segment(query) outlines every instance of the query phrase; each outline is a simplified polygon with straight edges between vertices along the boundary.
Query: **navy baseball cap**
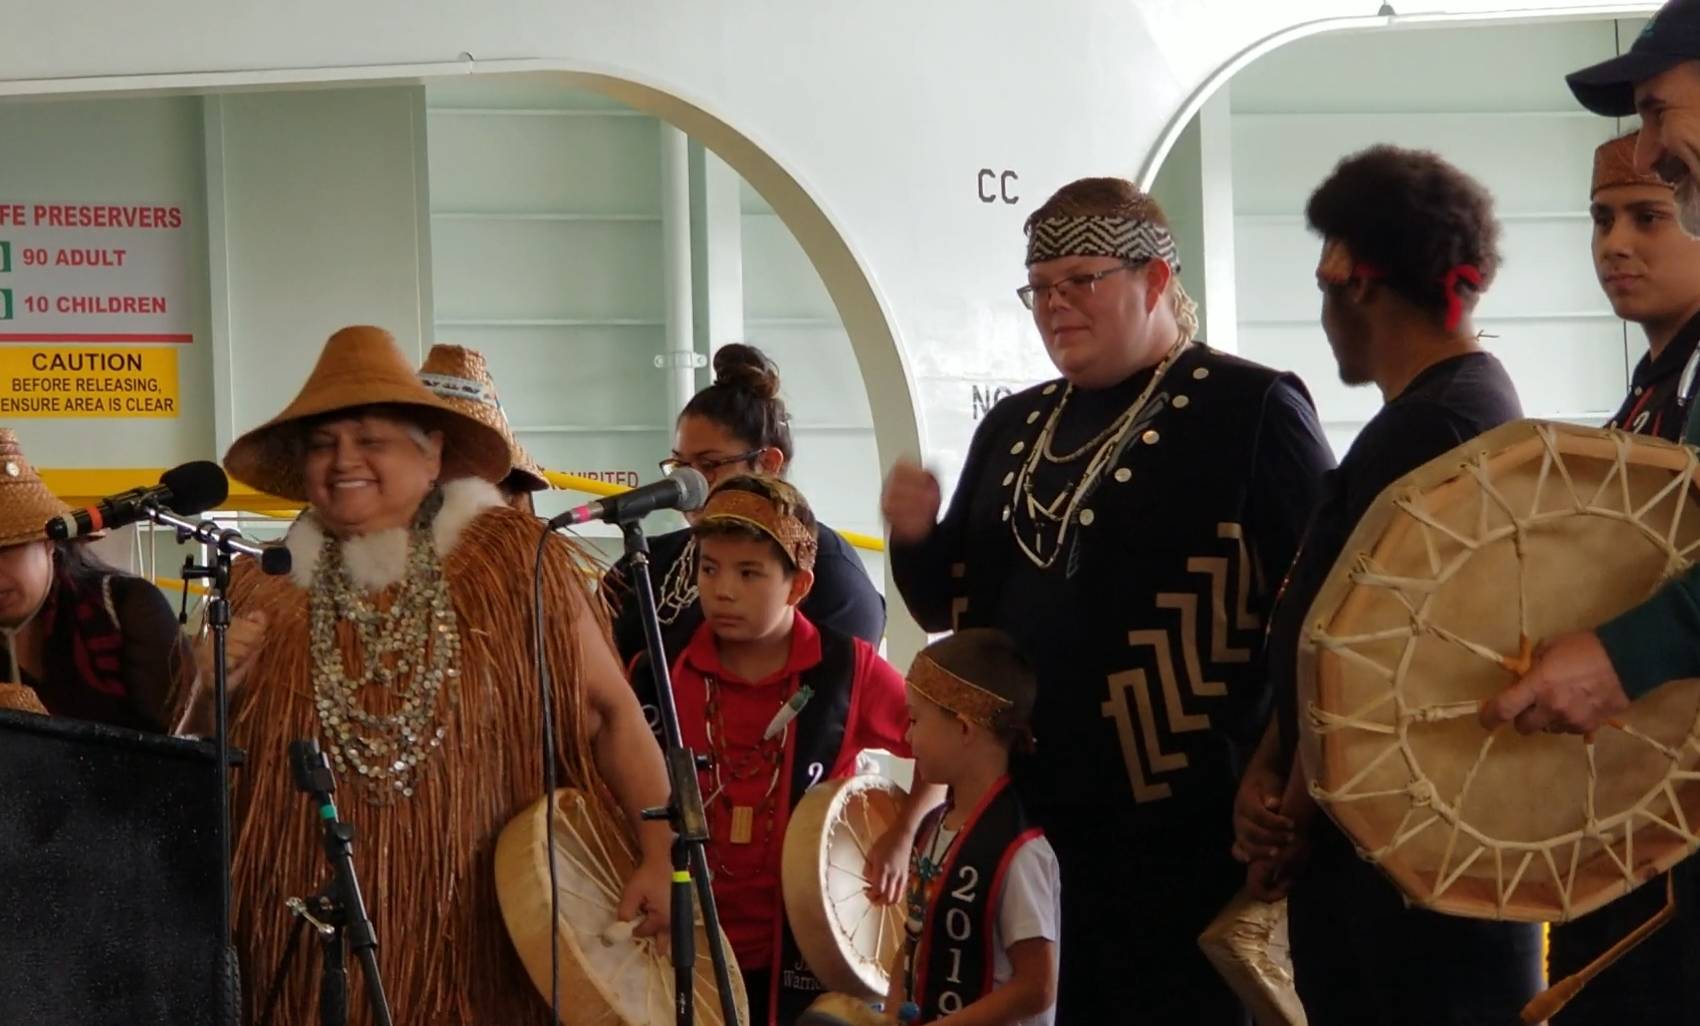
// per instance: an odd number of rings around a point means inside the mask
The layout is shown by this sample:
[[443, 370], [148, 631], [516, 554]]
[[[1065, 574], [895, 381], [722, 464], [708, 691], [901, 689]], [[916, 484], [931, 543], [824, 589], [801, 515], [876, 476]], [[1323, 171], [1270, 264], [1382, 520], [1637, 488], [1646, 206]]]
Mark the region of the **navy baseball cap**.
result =
[[1654, 77], [1685, 61], [1700, 60], [1700, 0], [1670, 0], [1646, 24], [1626, 53], [1568, 75], [1566, 82], [1581, 105], [1596, 114], [1612, 117], [1624, 117], [1635, 113], [1634, 88], [1638, 84]]

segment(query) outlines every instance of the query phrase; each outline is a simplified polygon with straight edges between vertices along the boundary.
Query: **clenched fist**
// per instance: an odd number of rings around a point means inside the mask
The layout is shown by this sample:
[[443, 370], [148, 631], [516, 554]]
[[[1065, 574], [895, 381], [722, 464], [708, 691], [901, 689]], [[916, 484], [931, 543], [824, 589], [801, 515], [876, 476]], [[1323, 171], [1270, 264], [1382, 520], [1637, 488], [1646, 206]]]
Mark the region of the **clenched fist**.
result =
[[[267, 627], [267, 619], [263, 611], [233, 615], [226, 636], [226, 665], [228, 672], [227, 683], [232, 688], [238, 686], [245, 677], [253, 658], [263, 642]], [[212, 682], [213, 640], [210, 630], [196, 642], [196, 665], [202, 685], [210, 689]]]
[[901, 544], [914, 544], [925, 540], [935, 527], [941, 504], [941, 490], [937, 478], [918, 464], [907, 460], [899, 460], [892, 469], [885, 483], [882, 498], [882, 513], [890, 528], [891, 541]]

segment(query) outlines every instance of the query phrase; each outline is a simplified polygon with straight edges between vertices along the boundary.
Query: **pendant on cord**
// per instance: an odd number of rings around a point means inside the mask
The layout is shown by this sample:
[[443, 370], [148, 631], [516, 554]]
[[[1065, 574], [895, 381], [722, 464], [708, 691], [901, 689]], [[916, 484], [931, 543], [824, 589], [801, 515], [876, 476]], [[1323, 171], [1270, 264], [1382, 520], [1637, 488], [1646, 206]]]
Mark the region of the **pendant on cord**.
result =
[[743, 845], [751, 843], [753, 835], [753, 828], [754, 808], [750, 806], [733, 806], [731, 814], [731, 823], [729, 833], [729, 840], [731, 844]]

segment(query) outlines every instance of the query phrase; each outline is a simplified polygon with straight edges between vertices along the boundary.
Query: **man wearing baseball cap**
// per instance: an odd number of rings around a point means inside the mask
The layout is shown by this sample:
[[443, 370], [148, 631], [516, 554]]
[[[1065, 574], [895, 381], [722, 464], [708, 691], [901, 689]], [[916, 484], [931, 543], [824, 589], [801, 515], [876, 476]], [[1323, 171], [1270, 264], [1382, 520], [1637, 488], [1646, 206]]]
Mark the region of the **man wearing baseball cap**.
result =
[[1675, 186], [1684, 226], [1691, 234], [1700, 235], [1700, 113], [1700, 0], [1670, 0], [1650, 19], [1626, 53], [1568, 75], [1566, 81], [1579, 103], [1596, 114], [1619, 118], [1640, 113], [1642, 120], [1635, 157], [1636, 168], [1655, 171]]
[[[1523, 734], [1543, 730], [1591, 733], [1627, 708], [1630, 702], [1668, 681], [1700, 677], [1700, 567], [1671, 581], [1645, 602], [1595, 629], [1558, 636], [1543, 645], [1529, 673], [1482, 707], [1481, 722], [1490, 730], [1510, 721]], [[1691, 236], [1700, 233], [1700, 0], [1671, 0], [1650, 20], [1626, 53], [1566, 77], [1577, 100], [1591, 111], [1608, 117], [1642, 116], [1631, 172], [1655, 172], [1674, 187], [1680, 223]], [[1673, 873], [1678, 917], [1590, 985], [1582, 998], [1553, 1020], [1557, 1026], [1590, 1026], [1597, 1023], [1700, 1021], [1700, 911], [1692, 866]], [[1572, 969], [1627, 924], [1609, 907], [1579, 921], [1554, 943], [1554, 976]], [[1684, 437], [1691, 445], [1700, 439], [1700, 420], [1690, 408]]]

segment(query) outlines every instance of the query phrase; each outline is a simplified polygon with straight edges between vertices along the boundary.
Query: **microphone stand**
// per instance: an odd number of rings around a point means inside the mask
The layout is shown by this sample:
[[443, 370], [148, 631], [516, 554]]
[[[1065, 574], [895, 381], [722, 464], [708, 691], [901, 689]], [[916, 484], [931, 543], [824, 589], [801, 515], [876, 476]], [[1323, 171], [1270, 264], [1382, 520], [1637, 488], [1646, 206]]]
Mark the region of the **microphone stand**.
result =
[[323, 825], [323, 846], [335, 877], [327, 893], [314, 899], [311, 908], [291, 902], [292, 910], [318, 928], [323, 944], [324, 963], [320, 996], [321, 1026], [345, 1026], [347, 1019], [347, 987], [346, 950], [351, 948], [361, 964], [367, 999], [371, 1007], [375, 1026], [391, 1026], [392, 1017], [376, 958], [378, 939], [366, 909], [352, 857], [354, 826], [339, 820], [334, 802], [335, 777], [316, 740], [297, 740], [289, 746], [296, 787], [312, 799]]
[[668, 820], [676, 834], [672, 847], [671, 950], [675, 979], [675, 1021], [678, 1026], [694, 1026], [694, 933], [693, 882], [702, 905], [707, 938], [724, 1021], [729, 1026], [739, 1024], [706, 854], [709, 831], [698, 775], [698, 757], [683, 743], [650, 573], [649, 548], [638, 517], [619, 523], [632, 570], [633, 590], [638, 602], [665, 740], [665, 756], [670, 788], [669, 803], [663, 808], [642, 810], [644, 820]]
[[227, 593], [232, 556], [238, 552], [264, 560], [265, 550], [243, 539], [239, 531], [223, 529], [213, 521], [193, 523], [160, 508], [156, 501], [143, 502], [140, 512], [155, 524], [173, 528], [179, 545], [193, 539], [211, 547], [214, 558], [205, 566], [186, 563], [183, 571], [185, 579], [207, 579], [211, 585], [206, 617], [213, 637], [213, 678], [215, 697], [215, 739], [219, 809], [217, 840], [220, 851], [220, 890], [217, 908], [219, 937], [225, 952], [225, 962], [218, 974], [218, 990], [215, 995], [221, 1021], [232, 1026], [239, 1022], [241, 985], [239, 964], [232, 942], [231, 910], [232, 874], [229, 767], [232, 757], [228, 742], [228, 675], [226, 663], [226, 640], [231, 617]]

